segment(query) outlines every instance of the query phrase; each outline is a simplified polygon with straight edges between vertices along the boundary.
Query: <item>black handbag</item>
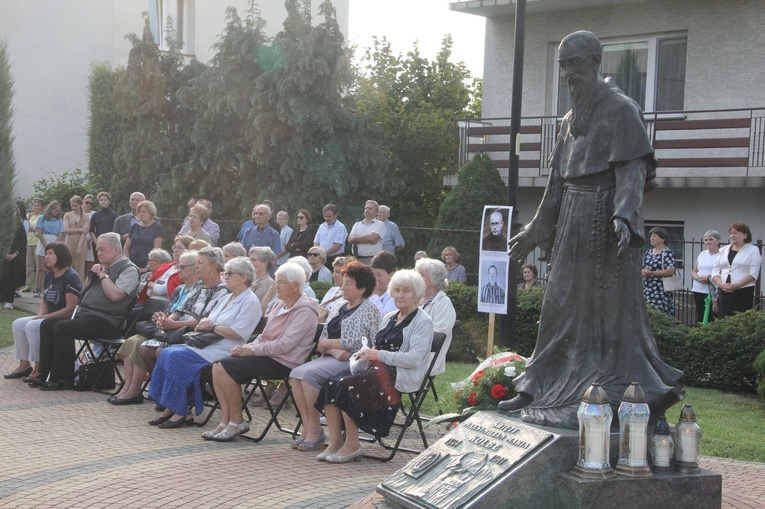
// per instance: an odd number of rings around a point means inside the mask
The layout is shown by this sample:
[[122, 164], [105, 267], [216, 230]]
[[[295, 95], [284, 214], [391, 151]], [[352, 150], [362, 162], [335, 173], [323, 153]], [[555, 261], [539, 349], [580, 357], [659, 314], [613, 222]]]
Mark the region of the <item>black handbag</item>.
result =
[[142, 321], [135, 324], [136, 333], [148, 339], [154, 338], [157, 328], [153, 322], [149, 321]]
[[211, 332], [189, 332], [183, 335], [183, 339], [186, 345], [200, 349], [203, 349], [225, 338], [218, 334]]
[[184, 335], [188, 332], [189, 328], [185, 326], [174, 330], [166, 331], [168, 330], [156, 332], [154, 335], [154, 339], [173, 345], [180, 344], [184, 344]]
[[116, 388], [115, 373], [115, 367], [113, 363], [108, 361], [100, 361], [95, 363], [81, 364], [77, 372], [77, 381], [74, 388], [76, 391], [101, 390], [110, 390]]

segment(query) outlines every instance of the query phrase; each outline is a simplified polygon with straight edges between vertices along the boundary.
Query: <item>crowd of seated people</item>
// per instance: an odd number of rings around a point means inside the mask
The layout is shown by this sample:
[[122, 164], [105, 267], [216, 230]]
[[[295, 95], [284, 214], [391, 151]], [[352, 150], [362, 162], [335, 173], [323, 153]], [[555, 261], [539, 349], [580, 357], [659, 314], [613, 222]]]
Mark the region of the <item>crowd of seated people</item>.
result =
[[[112, 336], [130, 311], [135, 317], [151, 298], [167, 299], [167, 307], [135, 325], [135, 333], [126, 338], [116, 355], [123, 363], [124, 384], [107, 401], [116, 406], [144, 403], [144, 388], [160, 413], [148, 423], [167, 430], [191, 425], [204, 406], [200, 374], [207, 365], [212, 368], [212, 387], [221, 409], [219, 423], [201, 435], [206, 440], [229, 441], [250, 430], [242, 412], [242, 386], [257, 376], [265, 380], [289, 380], [304, 431], [291, 445], [301, 451], [317, 451], [320, 459], [332, 463], [349, 461], [359, 456], [358, 429], [385, 437], [396, 412], [373, 395], [382, 391], [396, 402], [402, 393], [416, 389], [424, 373], [434, 329], [451, 333], [455, 312], [444, 292], [448, 271], [440, 261], [427, 258], [418, 261], [417, 270], [396, 270], [396, 255], [381, 250], [365, 265], [351, 256], [340, 256], [332, 236], [329, 258], [307, 209], [297, 213], [298, 226], [285, 239], [280, 253], [289, 257], [277, 267], [277, 254], [270, 245], [257, 245], [259, 228], [274, 228], [261, 220], [242, 225], [243, 236], [252, 244], [248, 253], [240, 241], [213, 248], [221, 236], [219, 227], [210, 218], [211, 206], [208, 201], [190, 202], [189, 214], [172, 244], [172, 255], [162, 248], [163, 231], [154, 205], [140, 193], [132, 193], [130, 213], [117, 217], [105, 202], [95, 219], [97, 231], [103, 230], [102, 217], [116, 217], [114, 233], [89, 234], [90, 241], [95, 241], [97, 260], [84, 283], [71, 267], [72, 253], [66, 245], [50, 238], [44, 248], [46, 270], [38, 314], [14, 321], [13, 328], [18, 366], [5, 378], [21, 378], [44, 390], [71, 389], [75, 380], [75, 341]], [[349, 357], [366, 346], [361, 356], [372, 362], [372, 370], [383, 375], [351, 375]], [[319, 305], [310, 281], [334, 282]], [[325, 230], [340, 227], [334, 205], [324, 215], [334, 220]], [[364, 387], [361, 404], [351, 386], [358, 377]], [[306, 363], [321, 323], [316, 358]], [[329, 440], [328, 449], [320, 415], [326, 412]], [[262, 317], [268, 317], [261, 333], [251, 337]], [[71, 316], [79, 297], [79, 313]], [[443, 372], [443, 358], [436, 363]]]

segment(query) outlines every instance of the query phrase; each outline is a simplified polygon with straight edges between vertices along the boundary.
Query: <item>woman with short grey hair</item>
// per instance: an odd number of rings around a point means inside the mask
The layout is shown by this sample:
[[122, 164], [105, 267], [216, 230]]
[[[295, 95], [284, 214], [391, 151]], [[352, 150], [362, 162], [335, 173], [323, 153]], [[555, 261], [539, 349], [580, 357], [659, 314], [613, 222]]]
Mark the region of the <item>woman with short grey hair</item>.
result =
[[246, 283], [251, 287], [255, 279], [255, 270], [249, 258], [243, 257], [236, 257], [226, 263], [224, 267], [224, 274], [228, 277], [230, 273], [238, 274], [244, 277]]
[[222, 249], [217, 247], [207, 247], [198, 251], [198, 256], [207, 258], [209, 262], [217, 266], [219, 272], [223, 272], [224, 268], [225, 261], [224, 254]]
[[[425, 294], [419, 306], [432, 318], [434, 332], [442, 332], [447, 335], [431, 374], [435, 376], [445, 372], [445, 360], [452, 338], [452, 333], [456, 317], [456, 312], [449, 298], [445, 292], [448, 284], [446, 267], [440, 260], [425, 258], [417, 261], [415, 269], [423, 278], [425, 282]], [[429, 357], [428, 364], [431, 358]]]
[[[710, 293], [713, 292], [712, 302], [716, 299], [717, 293], [716, 287], [711, 283], [710, 279], [714, 266], [720, 255], [720, 244], [721, 236], [719, 232], [714, 230], [709, 230], [704, 234], [703, 241], [706, 249], [700, 252], [694, 265], [691, 274], [693, 282], [692, 287], [698, 323], [703, 323], [706, 307], [706, 300]], [[710, 309], [708, 317], [708, 321], [714, 320], [714, 316]]]
[[229, 261], [229, 260], [239, 256], [247, 256], [247, 252], [241, 243], [237, 242], [231, 242], [222, 247], [225, 261]]
[[263, 305], [268, 291], [273, 287], [274, 281], [270, 276], [270, 272], [274, 267], [276, 260], [276, 256], [270, 247], [262, 246], [252, 246], [249, 252], [249, 258], [255, 270], [255, 278], [251, 288]]

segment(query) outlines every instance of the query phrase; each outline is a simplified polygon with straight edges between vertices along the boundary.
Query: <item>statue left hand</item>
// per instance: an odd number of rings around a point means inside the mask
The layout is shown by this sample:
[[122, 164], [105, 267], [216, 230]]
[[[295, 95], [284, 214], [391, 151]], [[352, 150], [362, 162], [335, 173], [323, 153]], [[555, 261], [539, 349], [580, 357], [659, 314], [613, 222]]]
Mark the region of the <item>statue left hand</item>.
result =
[[618, 217], [613, 220], [614, 229], [615, 233], [619, 236], [618, 249], [617, 256], [621, 256], [628, 247], [631, 239], [631, 235], [628, 227], [624, 221]]

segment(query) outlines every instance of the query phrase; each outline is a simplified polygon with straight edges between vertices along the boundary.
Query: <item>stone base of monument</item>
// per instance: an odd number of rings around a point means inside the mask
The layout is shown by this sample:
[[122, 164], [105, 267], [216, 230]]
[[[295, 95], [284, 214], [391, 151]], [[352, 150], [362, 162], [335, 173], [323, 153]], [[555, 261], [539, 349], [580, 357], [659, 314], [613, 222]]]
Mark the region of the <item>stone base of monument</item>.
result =
[[[486, 508], [509, 507], [538, 508], [583, 508], [608, 507], [633, 508], [678, 506], [685, 508], [713, 509], [721, 507], [722, 479], [720, 475], [704, 470], [694, 475], [674, 472], [656, 474], [646, 478], [630, 478], [619, 476], [609, 479], [584, 479], [570, 474], [578, 459], [578, 431], [527, 424], [516, 418], [507, 417], [496, 412], [480, 412], [464, 422], [378, 486], [377, 491], [391, 504], [408, 508]], [[615, 466], [618, 456], [618, 433], [611, 433], [611, 464]]]

